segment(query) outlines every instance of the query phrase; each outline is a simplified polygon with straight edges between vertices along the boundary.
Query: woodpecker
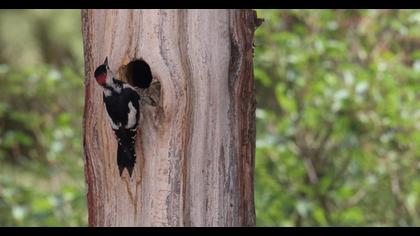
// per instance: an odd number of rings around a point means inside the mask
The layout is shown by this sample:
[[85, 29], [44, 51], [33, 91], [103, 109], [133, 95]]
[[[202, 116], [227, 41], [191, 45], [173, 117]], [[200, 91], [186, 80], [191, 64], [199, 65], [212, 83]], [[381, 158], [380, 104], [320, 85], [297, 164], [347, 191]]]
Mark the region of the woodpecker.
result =
[[131, 178], [136, 159], [135, 146], [136, 136], [138, 124], [140, 117], [140, 97], [133, 86], [120, 80], [116, 79], [108, 65], [108, 59], [106, 56], [104, 63], [96, 68], [94, 75], [97, 82], [103, 89], [103, 99], [111, 126], [118, 142], [117, 161], [120, 176], [122, 176], [124, 168], [126, 168]]

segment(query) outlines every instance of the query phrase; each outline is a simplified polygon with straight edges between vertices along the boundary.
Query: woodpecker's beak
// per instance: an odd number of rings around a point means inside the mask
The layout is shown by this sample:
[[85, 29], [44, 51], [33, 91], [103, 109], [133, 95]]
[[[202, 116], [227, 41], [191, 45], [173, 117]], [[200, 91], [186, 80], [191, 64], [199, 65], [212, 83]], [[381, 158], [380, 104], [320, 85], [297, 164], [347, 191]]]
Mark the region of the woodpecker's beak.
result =
[[108, 66], [108, 58], [107, 56], [104, 62], [105, 65]]

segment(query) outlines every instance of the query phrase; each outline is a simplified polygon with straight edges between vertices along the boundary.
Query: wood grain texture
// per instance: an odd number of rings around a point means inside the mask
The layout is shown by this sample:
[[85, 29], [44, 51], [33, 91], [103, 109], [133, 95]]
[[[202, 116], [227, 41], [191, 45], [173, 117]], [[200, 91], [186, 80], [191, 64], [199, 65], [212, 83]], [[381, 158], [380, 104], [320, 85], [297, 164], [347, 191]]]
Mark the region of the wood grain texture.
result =
[[[253, 194], [253, 182], [255, 143], [255, 103], [252, 61], [252, 47], [254, 31], [258, 23], [255, 12], [248, 10], [82, 10], [82, 24], [85, 58], [85, 99], [84, 124], [85, 172], [88, 189], [89, 225], [94, 226], [255, 226], [255, 217]], [[159, 81], [161, 87], [159, 104], [155, 107], [144, 105], [141, 112], [143, 116], [138, 133], [136, 147], [138, 159], [131, 180], [126, 172], [120, 178], [116, 162], [116, 142], [107, 119], [102, 99], [102, 91], [93, 78], [93, 72], [107, 55], [112, 71], [117, 71], [131, 60], [142, 57], [150, 66], [155, 80]]]

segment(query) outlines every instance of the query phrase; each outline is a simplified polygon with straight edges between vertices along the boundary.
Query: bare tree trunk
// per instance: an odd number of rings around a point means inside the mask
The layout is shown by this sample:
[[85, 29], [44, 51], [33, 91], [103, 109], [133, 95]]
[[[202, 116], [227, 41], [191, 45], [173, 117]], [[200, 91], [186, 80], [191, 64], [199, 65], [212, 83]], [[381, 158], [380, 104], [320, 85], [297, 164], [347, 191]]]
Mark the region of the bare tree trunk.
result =
[[[252, 56], [253, 33], [258, 23], [255, 12], [248, 10], [82, 10], [83, 32], [85, 59], [85, 93], [84, 130], [85, 172], [88, 189], [89, 225], [94, 226], [255, 226], [255, 217], [253, 194], [253, 184], [255, 141], [255, 105]], [[138, 159], [131, 180], [126, 171], [120, 178], [116, 161], [117, 144], [107, 119], [102, 97], [102, 91], [93, 78], [94, 69], [102, 63], [108, 55], [111, 70], [116, 71], [134, 59], [142, 58], [150, 65], [154, 80], [160, 82], [160, 97], [157, 107], [146, 105], [141, 108], [143, 117], [137, 137], [136, 150]]]

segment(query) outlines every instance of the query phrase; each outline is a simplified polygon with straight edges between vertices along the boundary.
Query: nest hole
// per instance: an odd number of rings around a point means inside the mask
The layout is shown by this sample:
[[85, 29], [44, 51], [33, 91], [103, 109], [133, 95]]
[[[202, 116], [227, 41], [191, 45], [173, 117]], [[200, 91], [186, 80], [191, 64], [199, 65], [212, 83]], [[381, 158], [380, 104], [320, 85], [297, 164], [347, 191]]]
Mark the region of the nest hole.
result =
[[127, 81], [130, 85], [144, 89], [149, 88], [151, 84], [153, 78], [150, 67], [147, 62], [140, 58], [141, 59], [136, 59], [127, 64], [126, 69], [126, 75]]

